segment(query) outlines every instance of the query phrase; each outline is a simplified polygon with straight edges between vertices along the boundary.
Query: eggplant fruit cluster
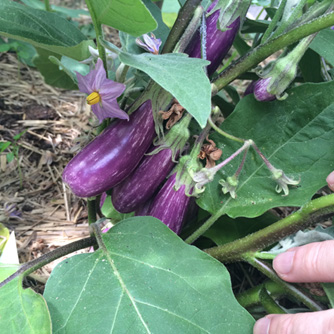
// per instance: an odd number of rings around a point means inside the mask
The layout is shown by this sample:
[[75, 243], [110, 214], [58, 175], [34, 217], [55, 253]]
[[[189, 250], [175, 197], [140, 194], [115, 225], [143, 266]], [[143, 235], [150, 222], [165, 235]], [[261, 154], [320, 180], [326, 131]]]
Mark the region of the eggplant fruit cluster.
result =
[[[159, 218], [175, 232], [179, 233], [189, 202], [189, 198], [185, 193], [183, 185], [178, 190], [174, 189], [176, 174], [172, 174], [156, 195], [155, 192], [171, 172], [175, 164], [172, 158], [172, 150], [168, 147], [153, 155], [144, 155], [148, 150], [152, 150], [151, 146], [155, 135], [155, 129], [151, 101], [147, 100], [134, 112], [130, 116], [129, 121], [119, 120], [113, 123], [108, 127], [69, 162], [63, 173], [63, 179], [69, 186], [75, 195], [82, 197], [91, 197], [99, 195], [112, 188], [112, 200], [114, 207], [120, 212], [125, 213], [136, 211]], [[219, 10], [206, 18], [207, 35], [206, 44], [207, 58], [211, 63], [208, 67], [209, 76], [214, 72], [228, 52], [239, 29], [240, 19], [235, 20], [226, 31], [220, 31], [217, 27]], [[199, 32], [196, 32], [186, 51], [190, 57], [201, 57], [201, 44]], [[151, 199], [151, 205], [146, 205]], [[144, 206], [145, 210], [141, 211]]]

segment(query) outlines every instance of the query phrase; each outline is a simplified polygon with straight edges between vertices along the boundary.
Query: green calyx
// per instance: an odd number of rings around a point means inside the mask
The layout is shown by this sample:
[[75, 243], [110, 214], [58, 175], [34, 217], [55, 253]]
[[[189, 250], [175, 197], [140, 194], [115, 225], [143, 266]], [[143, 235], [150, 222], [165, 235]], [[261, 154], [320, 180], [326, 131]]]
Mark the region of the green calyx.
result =
[[172, 149], [172, 158], [174, 162], [176, 162], [177, 156], [181, 154], [190, 136], [190, 132], [188, 128], [190, 122], [192, 117], [188, 112], [182, 119], [171, 128], [165, 137], [161, 138], [154, 142], [154, 145], [158, 147], [147, 155], [152, 155], [156, 154], [162, 150], [167, 149]]
[[222, 31], [228, 30], [228, 26], [238, 18], [240, 17], [241, 20], [244, 20], [246, 14], [249, 7], [251, 3], [250, 0], [218, 0], [217, 4], [214, 7], [207, 15], [210, 15], [220, 9], [217, 25], [218, 28]]
[[264, 79], [267, 78], [271, 78], [267, 87], [268, 93], [275, 95], [278, 100], [283, 100], [289, 95], [285, 91], [295, 78], [297, 73], [298, 67], [299, 62], [306, 51], [309, 45], [312, 41], [316, 34], [314, 34], [301, 40], [299, 43], [290, 53], [283, 57], [278, 58], [275, 62], [269, 64], [268, 68], [259, 73], [260, 77]]
[[196, 196], [196, 193], [194, 191], [195, 183], [193, 180], [193, 174], [200, 170], [202, 166], [197, 157], [195, 159], [190, 155], [186, 155], [181, 158], [178, 164], [175, 168], [172, 173], [177, 173], [176, 178], [175, 186], [174, 187], [176, 191], [183, 185], [185, 185], [185, 194], [188, 196]]
[[238, 179], [236, 175], [234, 175], [226, 178], [226, 180], [222, 179], [218, 183], [222, 186], [222, 190], [224, 194], [230, 193], [231, 196], [234, 200], [236, 197], [236, 191], [238, 184]]

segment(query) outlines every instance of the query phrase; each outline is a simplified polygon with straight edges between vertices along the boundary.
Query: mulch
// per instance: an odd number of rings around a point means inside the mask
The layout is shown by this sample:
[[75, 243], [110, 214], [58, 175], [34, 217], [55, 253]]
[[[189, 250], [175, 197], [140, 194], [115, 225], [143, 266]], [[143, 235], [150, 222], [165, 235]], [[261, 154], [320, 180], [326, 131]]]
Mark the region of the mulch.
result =
[[[0, 142], [13, 141], [13, 137], [23, 131], [26, 131], [17, 142], [18, 148], [18, 158], [8, 162], [7, 154], [14, 151], [12, 146], [0, 154], [0, 221], [11, 231], [15, 231], [20, 262], [27, 262], [55, 248], [85, 237], [89, 235], [86, 205], [85, 201], [74, 196], [62, 181], [62, 171], [70, 159], [85, 145], [92, 139], [91, 132], [96, 121], [85, 103], [85, 98], [83, 94], [77, 91], [65, 91], [47, 85], [38, 71], [22, 64], [17, 61], [15, 54], [0, 54]], [[47, 277], [55, 264], [51, 264], [41, 269], [38, 273]]]

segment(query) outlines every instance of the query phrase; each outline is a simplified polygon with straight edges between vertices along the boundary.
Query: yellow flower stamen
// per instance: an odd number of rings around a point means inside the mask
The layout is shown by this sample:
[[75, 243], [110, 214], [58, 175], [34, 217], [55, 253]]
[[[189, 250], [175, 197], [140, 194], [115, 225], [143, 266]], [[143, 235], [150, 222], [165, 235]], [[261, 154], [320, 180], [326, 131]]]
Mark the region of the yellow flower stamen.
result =
[[96, 91], [93, 92], [86, 98], [88, 106], [89, 105], [93, 105], [99, 103], [101, 101], [101, 97], [98, 92], [94, 92]]

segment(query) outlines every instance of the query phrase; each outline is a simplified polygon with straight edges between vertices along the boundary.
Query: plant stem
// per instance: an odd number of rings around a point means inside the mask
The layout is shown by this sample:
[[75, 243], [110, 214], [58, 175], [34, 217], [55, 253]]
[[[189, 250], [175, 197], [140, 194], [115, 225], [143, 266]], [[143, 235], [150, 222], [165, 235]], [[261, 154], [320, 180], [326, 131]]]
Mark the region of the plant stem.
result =
[[97, 49], [98, 47], [99, 57], [102, 59], [104, 67], [105, 68], [107, 77], [108, 77], [106, 54], [105, 48], [103, 46], [100, 42], [100, 37], [102, 40], [103, 36], [102, 26], [101, 24], [98, 20], [96, 14], [94, 10], [94, 6], [92, 4], [94, 0], [85, 0], [86, 4], [91, 16], [92, 20], [92, 21], [96, 35]]
[[177, 43], [174, 49], [173, 48], [173, 52], [178, 53], [184, 52], [184, 51], [189, 43], [194, 34], [200, 25], [201, 18], [203, 14], [203, 10], [204, 11], [202, 7], [197, 7], [194, 12], [194, 14], [186, 29]]
[[295, 286], [284, 281], [280, 279], [272, 268], [269, 264], [263, 261], [249, 257], [244, 259], [272, 280], [283, 287], [289, 295], [293, 296], [301, 302], [311, 310], [314, 311], [319, 311], [324, 309], [320, 305], [309, 296]]
[[[214, 224], [216, 220], [220, 218], [223, 213], [224, 215], [224, 211], [220, 210], [215, 213], [217, 214], [212, 215], [206, 222], [195, 231], [186, 239], [184, 241], [189, 244], [193, 243], [196, 240], [202, 235]], [[226, 159], [217, 165], [209, 169], [208, 170], [212, 172], [212, 174], [216, 173], [219, 169], [226, 165], [230, 162], [237, 156], [241, 153], [246, 150], [252, 145], [253, 141], [252, 140], [248, 140], [244, 142], [243, 146], [236, 151]], [[210, 182], [209, 181], [203, 182], [202, 186], [206, 183]]]
[[[325, 218], [334, 214], [334, 194], [321, 197], [311, 201], [304, 205], [301, 209], [287, 217], [269, 226], [243, 238], [234, 241], [224, 245], [204, 250], [209, 254], [222, 262], [231, 262], [243, 260], [245, 254], [249, 254], [261, 250], [270, 245], [287, 236], [316, 223]], [[214, 215], [210, 217], [208, 221], [216, 221], [224, 212], [224, 206], [222, 209], [217, 211]]]
[[279, 26], [271, 38], [274, 38], [282, 33], [295, 21], [301, 16], [302, 12], [302, 10], [307, 0], [300, 0], [296, 7], [295, 8], [292, 12], [293, 13], [289, 13], [289, 17], [285, 18], [284, 12], [282, 20]]
[[278, 22], [281, 18], [286, 4], [287, 0], [282, 0], [282, 1], [280, 4], [278, 9], [277, 9], [275, 14], [267, 29], [263, 35], [261, 42], [263, 43], [266, 42], [277, 25]]
[[275, 52], [305, 37], [330, 26], [334, 25], [334, 12], [332, 12], [325, 14], [314, 20], [303, 25], [299, 26], [276, 38], [272, 39], [250, 51], [231, 65], [223, 71], [213, 83], [212, 93], [214, 95], [223, 88], [235, 79], [241, 74], [252, 68], [269, 56]]
[[266, 290], [271, 293], [269, 294], [274, 298], [280, 297], [286, 295], [286, 291], [285, 288], [275, 282], [268, 280], [266, 282], [249, 289], [243, 292], [236, 296], [237, 301], [245, 308], [261, 304], [259, 294], [262, 289], [266, 289]]
[[259, 298], [262, 305], [268, 314], [272, 313], [275, 314], [284, 314], [288, 313], [286, 312], [278, 305], [265, 288], [262, 288], [259, 293]]
[[208, 122], [212, 128], [213, 129], [218, 133], [225, 137], [234, 141], [244, 143], [245, 141], [245, 140], [234, 136], [230, 134], [229, 134], [221, 129], [217, 126], [215, 125], [210, 116], [208, 119]]
[[96, 200], [95, 198], [93, 199], [87, 199], [88, 215], [88, 221], [89, 225], [90, 225], [96, 222]]
[[50, 5], [49, 0], [44, 0], [45, 9], [46, 11], [51, 12], [52, 10]]
[[0, 283], [0, 288], [12, 280], [20, 275], [26, 276], [47, 264], [61, 257], [81, 249], [96, 245], [97, 243], [95, 237], [91, 237], [79, 240], [58, 248], [50, 252], [43, 255], [38, 258], [26, 263], [20, 267], [21, 268], [6, 279]]
[[163, 54], [172, 52], [177, 44], [177, 43], [185, 31], [193, 16], [194, 12], [197, 7], [201, 2], [201, 0], [187, 0], [183, 7], [180, 10], [177, 18], [169, 34], [161, 53]]

